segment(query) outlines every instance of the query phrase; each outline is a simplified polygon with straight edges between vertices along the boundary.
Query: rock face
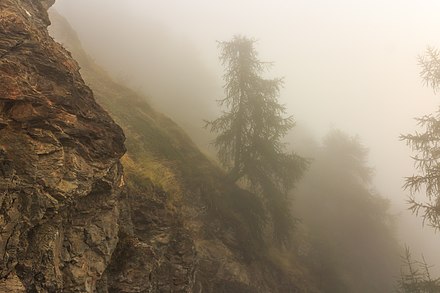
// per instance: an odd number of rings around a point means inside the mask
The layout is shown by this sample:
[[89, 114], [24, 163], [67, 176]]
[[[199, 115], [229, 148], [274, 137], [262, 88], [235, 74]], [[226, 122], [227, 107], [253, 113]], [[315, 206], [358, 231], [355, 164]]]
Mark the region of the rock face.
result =
[[54, 1], [24, 0], [0, 0], [0, 262], [0, 292], [93, 292], [97, 282], [105, 270], [118, 243], [120, 190], [123, 185], [122, 170], [119, 160], [125, 151], [123, 132], [95, 101], [92, 92], [84, 83], [79, 73], [79, 67], [66, 50], [49, 36], [47, 28], [50, 22], [46, 10]]
[[167, 211], [166, 204], [168, 195], [162, 190], [146, 180], [143, 188], [139, 190], [130, 190], [131, 194], [125, 199], [130, 203], [132, 231], [122, 232], [117, 248], [101, 282], [98, 287], [98, 292], [194, 292], [194, 278], [197, 265], [197, 258], [193, 240], [190, 234], [182, 225], [180, 217]]

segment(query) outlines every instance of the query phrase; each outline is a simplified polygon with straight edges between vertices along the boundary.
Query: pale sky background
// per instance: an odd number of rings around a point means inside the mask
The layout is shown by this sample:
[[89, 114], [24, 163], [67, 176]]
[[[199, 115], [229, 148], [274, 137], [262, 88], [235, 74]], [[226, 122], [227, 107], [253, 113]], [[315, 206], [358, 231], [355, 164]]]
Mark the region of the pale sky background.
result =
[[[416, 257], [422, 250], [429, 263], [435, 264], [438, 272], [440, 265], [440, 236], [427, 227], [422, 230], [421, 220], [404, 212], [407, 192], [402, 191], [403, 177], [412, 175], [414, 171], [408, 147], [398, 139], [399, 134], [416, 130], [413, 118], [434, 112], [440, 104], [440, 97], [435, 95], [432, 90], [424, 86], [419, 76], [420, 69], [417, 64], [417, 56], [423, 53], [428, 45], [440, 48], [440, 1], [378, 0], [295, 1], [229, 0], [216, 1], [198, 0], [173, 1], [129, 0], [58, 0], [55, 8], [68, 19], [79, 34], [85, 48], [98, 63], [107, 64], [112, 57], [115, 64], [123, 64], [127, 55], [124, 51], [124, 45], [112, 36], [112, 30], [127, 29], [127, 37], [143, 39], [143, 30], [150, 30], [153, 25], [159, 35], [173, 36], [175, 46], [168, 49], [177, 54], [182, 47], [194, 51], [195, 58], [216, 82], [210, 85], [202, 84], [220, 95], [222, 69], [218, 61], [218, 52], [216, 40], [228, 40], [235, 34], [241, 34], [259, 39], [257, 47], [262, 60], [276, 62], [269, 75], [276, 77], [285, 76], [285, 86], [281, 94], [281, 101], [288, 106], [288, 112], [294, 115], [299, 124], [309, 129], [319, 138], [326, 134], [332, 127], [340, 129], [352, 135], [358, 135], [365, 146], [370, 149], [370, 165], [375, 168], [375, 184], [378, 191], [393, 202], [393, 213], [399, 214], [400, 240], [413, 248]], [[195, 79], [187, 75], [183, 67], [158, 70], [157, 75], [166, 75], [170, 71], [183, 78], [182, 83]], [[143, 62], [132, 62], [123, 71], [142, 72]], [[161, 63], [161, 57], [170, 55], [153, 49], [149, 55], [157, 53], [149, 62]], [[207, 96], [206, 103], [215, 107], [215, 100], [221, 96]], [[110, 55], [101, 54], [102, 45], [115, 50]], [[142, 88], [142, 81], [138, 80], [133, 86]], [[109, 68], [115, 74], [130, 74]]]

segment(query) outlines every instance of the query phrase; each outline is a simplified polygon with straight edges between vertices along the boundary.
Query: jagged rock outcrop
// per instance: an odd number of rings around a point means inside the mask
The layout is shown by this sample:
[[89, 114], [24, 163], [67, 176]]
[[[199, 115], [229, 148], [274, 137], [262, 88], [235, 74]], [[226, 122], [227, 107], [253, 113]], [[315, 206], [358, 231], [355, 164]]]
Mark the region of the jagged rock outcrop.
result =
[[122, 170], [119, 160], [125, 151], [123, 132], [95, 101], [92, 92], [84, 83], [79, 73], [79, 67], [66, 50], [49, 36], [46, 28], [50, 23], [46, 10], [53, 4], [54, 0], [0, 0], [0, 292], [93, 292], [97, 282], [107, 267], [118, 242], [119, 196], [123, 185]]

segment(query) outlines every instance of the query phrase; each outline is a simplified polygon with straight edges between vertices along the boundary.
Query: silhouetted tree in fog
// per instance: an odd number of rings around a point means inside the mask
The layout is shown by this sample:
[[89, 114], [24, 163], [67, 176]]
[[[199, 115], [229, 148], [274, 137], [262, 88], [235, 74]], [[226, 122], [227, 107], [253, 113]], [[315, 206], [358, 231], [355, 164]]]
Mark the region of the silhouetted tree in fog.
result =
[[219, 134], [214, 141], [220, 162], [226, 167], [232, 180], [241, 182], [250, 188], [255, 193], [263, 196], [271, 215], [275, 238], [282, 242], [286, 240], [294, 222], [290, 212], [286, 197], [287, 192], [302, 173], [306, 166], [306, 160], [294, 154], [285, 153], [284, 146], [282, 139], [285, 135], [294, 125], [292, 117], [282, 117], [285, 113], [285, 107], [279, 104], [278, 100], [282, 79], [265, 79], [261, 75], [271, 63], [260, 62], [254, 47], [255, 40], [239, 36], [235, 36], [231, 41], [218, 43], [221, 50], [220, 59], [225, 68], [224, 81], [225, 97], [218, 101], [220, 106], [225, 106], [226, 110], [223, 115], [207, 124], [211, 131]]
[[372, 170], [366, 165], [367, 149], [360, 144], [358, 140], [338, 131], [331, 131], [325, 138], [320, 149], [313, 155], [314, 159], [308, 172], [298, 186], [296, 194], [296, 213], [302, 220], [302, 224], [306, 229], [305, 235], [310, 245], [309, 249], [304, 260], [317, 278], [316, 283], [323, 292], [334, 293], [346, 293], [359, 292], [366, 293], [391, 292], [395, 285], [394, 278], [397, 274], [399, 267], [399, 252], [398, 245], [394, 237], [393, 221], [388, 211], [389, 202], [375, 192], [371, 183], [372, 177]]

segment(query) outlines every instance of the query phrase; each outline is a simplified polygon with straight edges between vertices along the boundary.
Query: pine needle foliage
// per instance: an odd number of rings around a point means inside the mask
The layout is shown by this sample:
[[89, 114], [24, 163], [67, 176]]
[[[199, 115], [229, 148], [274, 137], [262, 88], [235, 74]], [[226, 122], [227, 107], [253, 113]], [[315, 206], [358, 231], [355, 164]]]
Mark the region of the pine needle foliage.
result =
[[[404, 188], [410, 190], [412, 196], [409, 198], [410, 208], [415, 214], [422, 214], [425, 223], [426, 222], [437, 230], [440, 229], [440, 110], [435, 115], [431, 114], [416, 119], [417, 123], [423, 131], [410, 134], [402, 135], [401, 139], [405, 141], [412, 149], [416, 154], [413, 158], [416, 170], [420, 173], [406, 178]], [[432, 48], [428, 48], [424, 56], [419, 57], [419, 64], [422, 69], [420, 74], [425, 84], [433, 88], [436, 93], [440, 87], [440, 52]], [[422, 202], [418, 201], [415, 196], [418, 192], [424, 192], [427, 197], [427, 202]]]
[[260, 61], [255, 48], [255, 40], [241, 36], [235, 36], [231, 41], [219, 42], [220, 53], [220, 60], [225, 69], [224, 80], [224, 87], [225, 97], [218, 101], [219, 107], [227, 108], [220, 117], [212, 121], [206, 122], [206, 127], [218, 134], [213, 143], [218, 152], [218, 158], [228, 172], [230, 179], [246, 186], [253, 192], [261, 196], [265, 202], [273, 223], [274, 236], [278, 241], [282, 242], [288, 239], [293, 227], [294, 220], [291, 215], [286, 195], [306, 168], [307, 160], [293, 153], [286, 153], [282, 139], [294, 125], [293, 116], [285, 117], [286, 108], [277, 101], [284, 81], [280, 78], [266, 79], [261, 76], [272, 64]]
[[403, 265], [401, 269], [401, 274], [397, 290], [400, 293], [436, 293], [440, 292], [440, 278], [433, 278], [430, 272], [431, 267], [427, 263], [424, 257], [422, 255], [422, 261], [417, 261], [413, 260], [409, 247], [405, 247], [405, 250], [402, 259]]

